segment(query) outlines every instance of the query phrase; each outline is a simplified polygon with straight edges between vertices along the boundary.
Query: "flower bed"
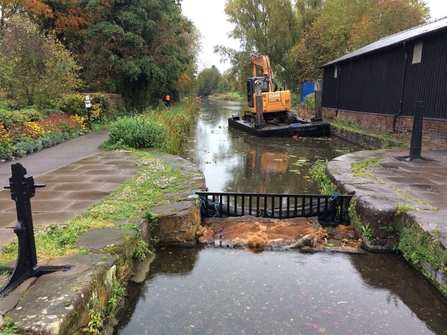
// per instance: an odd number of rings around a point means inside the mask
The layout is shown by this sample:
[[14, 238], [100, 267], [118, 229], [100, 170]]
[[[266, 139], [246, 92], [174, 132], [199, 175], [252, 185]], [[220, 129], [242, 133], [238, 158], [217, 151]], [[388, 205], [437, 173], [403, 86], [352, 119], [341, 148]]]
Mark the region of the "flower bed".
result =
[[36, 114], [33, 114], [34, 118], [31, 120], [26, 120], [26, 116], [22, 121], [19, 117], [13, 122], [5, 123], [2, 119], [0, 122], [0, 160], [7, 160], [16, 157], [22, 157], [30, 153], [38, 151], [53, 146], [73, 137], [86, 133], [85, 123], [84, 118], [77, 115], [68, 115], [64, 113], [56, 113], [44, 118], [36, 118]]

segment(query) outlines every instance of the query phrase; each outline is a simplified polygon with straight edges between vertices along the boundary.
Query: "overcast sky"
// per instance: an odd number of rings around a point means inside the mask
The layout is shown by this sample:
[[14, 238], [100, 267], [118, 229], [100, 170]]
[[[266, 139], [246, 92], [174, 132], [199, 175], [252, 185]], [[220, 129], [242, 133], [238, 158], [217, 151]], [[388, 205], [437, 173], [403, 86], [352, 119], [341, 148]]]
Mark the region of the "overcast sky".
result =
[[[213, 53], [213, 45], [223, 45], [235, 49], [239, 49], [239, 42], [228, 38], [227, 34], [232, 30], [232, 25], [227, 21], [224, 11], [225, 0], [182, 0], [182, 10], [185, 16], [192, 20], [200, 31], [203, 37], [202, 42], [203, 49], [200, 59], [200, 67], [199, 72], [205, 68], [210, 68], [213, 64], [219, 69], [221, 73], [230, 67], [230, 63], [220, 63], [218, 55]], [[447, 0], [425, 0], [428, 6], [431, 10], [431, 16], [433, 20], [447, 16]]]

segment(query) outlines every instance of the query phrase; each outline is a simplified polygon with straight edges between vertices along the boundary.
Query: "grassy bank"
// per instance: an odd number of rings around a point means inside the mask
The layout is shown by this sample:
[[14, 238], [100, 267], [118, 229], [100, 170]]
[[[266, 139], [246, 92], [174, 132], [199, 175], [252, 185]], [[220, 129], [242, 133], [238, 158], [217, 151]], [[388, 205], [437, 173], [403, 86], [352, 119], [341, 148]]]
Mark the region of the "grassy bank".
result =
[[179, 104], [169, 108], [164, 107], [153, 109], [147, 109], [141, 114], [119, 118], [110, 125], [109, 138], [101, 147], [102, 150], [133, 149], [154, 148], [172, 154], [177, 154], [182, 143], [188, 134], [189, 130], [196, 120], [200, 108], [198, 99], [191, 99], [186, 102]]
[[[80, 251], [76, 246], [76, 240], [81, 233], [87, 230], [95, 228], [115, 227], [115, 222], [125, 219], [135, 219], [148, 217], [147, 208], [165, 204], [164, 193], [175, 192], [176, 186], [185, 180], [177, 171], [166, 165], [152, 154], [132, 148], [125, 141], [119, 140], [113, 142], [109, 139], [101, 148], [109, 150], [126, 149], [133, 151], [135, 161], [144, 166], [143, 171], [77, 218], [62, 225], [51, 224], [46, 227], [36, 227], [36, 247], [39, 258], [48, 260], [61, 256], [86, 253], [85, 249]], [[199, 106], [195, 100], [174, 107], [157, 110], [149, 110], [141, 115], [125, 118], [125, 127], [119, 129], [126, 141], [133, 141], [138, 145], [138, 136], [155, 137], [153, 129], [143, 129], [140, 125], [148, 125], [154, 128], [163, 130], [165, 134], [157, 149], [164, 149], [170, 153], [177, 153], [182, 142], [198, 114]], [[17, 257], [18, 242], [14, 242], [4, 248], [0, 256], [0, 262], [7, 262], [13, 260]], [[138, 129], [131, 128], [132, 125], [137, 125]], [[147, 123], [139, 122], [146, 119]], [[117, 120], [120, 125], [123, 121]], [[113, 123], [111, 128], [116, 127]]]

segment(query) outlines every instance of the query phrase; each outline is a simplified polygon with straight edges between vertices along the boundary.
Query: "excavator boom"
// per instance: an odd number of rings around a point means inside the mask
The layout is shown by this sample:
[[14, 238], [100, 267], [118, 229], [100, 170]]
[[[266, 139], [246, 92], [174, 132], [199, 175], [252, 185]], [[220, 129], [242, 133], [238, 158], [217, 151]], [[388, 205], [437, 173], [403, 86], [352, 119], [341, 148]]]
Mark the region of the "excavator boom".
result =
[[256, 77], [257, 75], [256, 66], [261, 66], [263, 70], [263, 76], [267, 75], [271, 78], [273, 79], [273, 72], [270, 65], [270, 60], [268, 56], [264, 55], [260, 56], [252, 56], [251, 60], [252, 68], [252, 77]]

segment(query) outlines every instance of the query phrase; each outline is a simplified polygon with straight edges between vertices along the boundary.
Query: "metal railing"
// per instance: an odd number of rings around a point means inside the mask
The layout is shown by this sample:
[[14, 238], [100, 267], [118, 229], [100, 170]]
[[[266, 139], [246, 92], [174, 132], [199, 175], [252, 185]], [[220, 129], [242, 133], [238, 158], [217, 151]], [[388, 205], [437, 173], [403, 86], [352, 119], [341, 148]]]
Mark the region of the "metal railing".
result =
[[201, 198], [201, 209], [202, 215], [206, 216], [229, 217], [251, 215], [249, 216], [276, 218], [281, 219], [299, 217], [318, 217], [322, 224], [328, 224], [349, 223], [348, 209], [352, 195], [340, 195], [336, 193], [332, 195], [302, 194], [270, 194], [248, 193], [206, 192], [195, 192]]

